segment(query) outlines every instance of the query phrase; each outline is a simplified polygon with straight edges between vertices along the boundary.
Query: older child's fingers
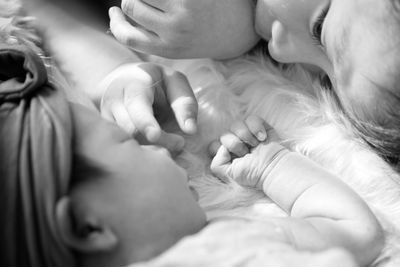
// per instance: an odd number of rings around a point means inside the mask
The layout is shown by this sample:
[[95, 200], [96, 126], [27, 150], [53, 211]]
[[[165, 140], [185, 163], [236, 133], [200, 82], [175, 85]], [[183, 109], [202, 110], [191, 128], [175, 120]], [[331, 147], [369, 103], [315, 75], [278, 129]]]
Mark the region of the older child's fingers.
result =
[[215, 156], [217, 152], [221, 145], [221, 142], [218, 140], [214, 140], [216, 141], [211, 142], [209, 146], [208, 147], [208, 151], [210, 156], [213, 157]]
[[112, 7], [109, 12], [110, 20], [110, 29], [113, 34], [118, 41], [134, 49], [143, 50], [151, 46], [157, 47], [160, 41], [158, 36], [153, 33], [146, 30], [140, 27], [136, 27], [130, 24], [126, 19], [120, 8]]
[[267, 132], [269, 128], [269, 127], [263, 119], [257, 116], [252, 115], [248, 117], [247, 117], [245, 121], [246, 124], [251, 133], [261, 142], [265, 141], [267, 138]]
[[136, 136], [138, 134], [138, 130], [133, 123], [126, 108], [123, 104], [124, 103], [119, 103], [115, 102], [111, 107], [111, 112], [115, 121], [117, 124], [119, 126], [132, 136]]
[[213, 173], [214, 174], [223, 181], [227, 181], [228, 179], [228, 172], [231, 160], [231, 156], [228, 150], [224, 146], [220, 146], [220, 147], [217, 152], [211, 163], [211, 164], [210, 168]]
[[220, 141], [223, 146], [225, 146], [228, 151], [238, 157], [242, 157], [250, 152], [247, 146], [235, 135], [231, 133], [226, 133], [220, 137]]
[[143, 27], [147, 30], [156, 33], [166, 24], [166, 17], [164, 13], [160, 10], [140, 0], [133, 1], [131, 0], [123, 0], [121, 4], [122, 11], [130, 18]]
[[255, 136], [253, 134], [248, 128], [246, 124], [242, 121], [237, 121], [231, 125], [230, 130], [233, 134], [234, 134], [242, 141], [248, 145], [252, 147], [258, 146], [259, 142]]
[[[142, 0], [142, 1], [151, 6], [158, 9], [159, 10], [163, 12], [167, 12], [170, 6], [176, 6], [176, 0]], [[138, 1], [136, 0], [125, 0], [128, 1]]]

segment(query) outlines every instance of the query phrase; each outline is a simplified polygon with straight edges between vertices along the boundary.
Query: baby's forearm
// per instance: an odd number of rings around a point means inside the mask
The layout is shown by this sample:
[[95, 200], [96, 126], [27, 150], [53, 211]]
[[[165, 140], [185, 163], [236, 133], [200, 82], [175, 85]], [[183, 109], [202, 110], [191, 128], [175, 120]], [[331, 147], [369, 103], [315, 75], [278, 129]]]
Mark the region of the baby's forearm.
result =
[[[312, 244], [318, 244], [322, 246], [340, 246], [350, 250], [361, 264], [367, 264], [376, 257], [382, 246], [382, 232], [380, 226], [375, 217], [363, 200], [345, 184], [335, 176], [325, 170], [307, 158], [297, 153], [276, 149], [277, 153], [271, 163], [264, 174], [263, 190], [269, 197], [288, 213], [291, 217], [301, 219], [302, 224], [295, 224], [289, 229], [297, 246], [303, 247]], [[310, 243], [311, 238], [316, 240]]]

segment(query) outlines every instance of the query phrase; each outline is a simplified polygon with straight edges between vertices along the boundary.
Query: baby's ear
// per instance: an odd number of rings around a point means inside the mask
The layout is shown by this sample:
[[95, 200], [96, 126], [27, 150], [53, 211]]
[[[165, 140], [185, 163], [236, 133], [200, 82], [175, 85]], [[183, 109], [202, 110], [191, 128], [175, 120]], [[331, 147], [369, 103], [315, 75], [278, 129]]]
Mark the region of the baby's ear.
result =
[[56, 221], [61, 237], [62, 241], [65, 245], [78, 252], [86, 254], [86, 253], [103, 252], [110, 251], [116, 247], [118, 240], [116, 236], [107, 225], [103, 224], [99, 219], [95, 217], [88, 211], [73, 206], [69, 197], [64, 197], [58, 201], [56, 208]]

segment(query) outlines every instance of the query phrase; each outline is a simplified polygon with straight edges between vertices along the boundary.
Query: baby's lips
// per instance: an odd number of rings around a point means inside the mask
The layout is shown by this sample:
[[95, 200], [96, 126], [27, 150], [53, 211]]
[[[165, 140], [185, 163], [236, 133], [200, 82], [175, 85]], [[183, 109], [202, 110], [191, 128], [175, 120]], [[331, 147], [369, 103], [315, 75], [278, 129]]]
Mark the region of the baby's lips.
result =
[[189, 185], [189, 188], [193, 196], [196, 201], [199, 201], [199, 195], [197, 191], [196, 191], [194, 187]]

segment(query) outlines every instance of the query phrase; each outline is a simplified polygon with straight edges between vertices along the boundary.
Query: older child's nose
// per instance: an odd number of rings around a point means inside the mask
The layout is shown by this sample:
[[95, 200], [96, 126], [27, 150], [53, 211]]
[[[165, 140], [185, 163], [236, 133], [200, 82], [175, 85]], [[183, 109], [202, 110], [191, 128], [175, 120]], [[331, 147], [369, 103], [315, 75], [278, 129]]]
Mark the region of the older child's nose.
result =
[[283, 63], [291, 63], [296, 61], [296, 55], [298, 52], [299, 47], [295, 45], [295, 38], [287, 28], [280, 21], [276, 20], [272, 23], [271, 38], [269, 45], [269, 51], [272, 57], [276, 60]]

